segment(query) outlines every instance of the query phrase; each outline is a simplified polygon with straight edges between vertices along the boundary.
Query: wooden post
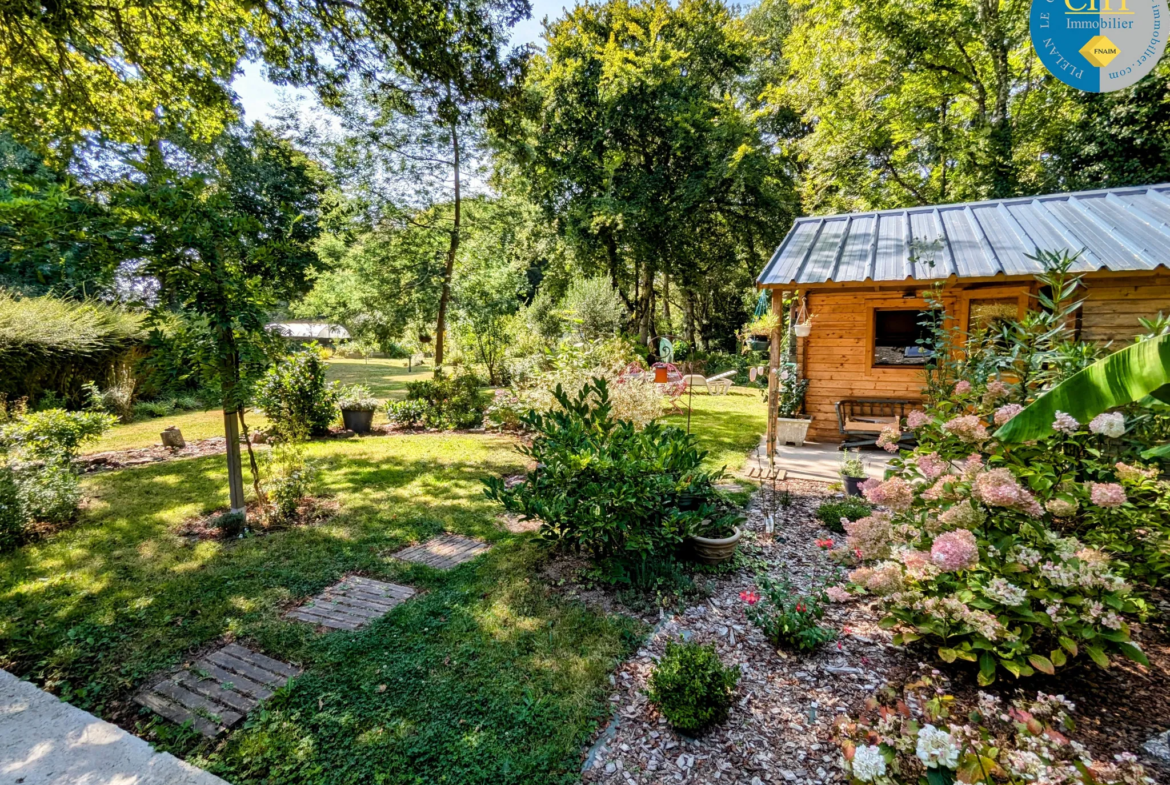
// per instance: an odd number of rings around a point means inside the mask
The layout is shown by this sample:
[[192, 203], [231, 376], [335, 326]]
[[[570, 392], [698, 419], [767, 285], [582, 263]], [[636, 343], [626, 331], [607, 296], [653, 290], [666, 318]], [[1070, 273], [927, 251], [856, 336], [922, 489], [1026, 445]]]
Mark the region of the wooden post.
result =
[[[772, 331], [769, 343], [768, 396], [767, 453], [770, 466], [774, 466], [776, 446], [778, 406], [778, 373], [780, 361], [783, 320]], [[782, 304], [781, 293], [777, 290], [772, 291], [772, 312], [777, 315]]]
[[246, 514], [241, 455], [239, 439], [239, 429], [237, 413], [224, 411], [224, 417], [229, 483], [230, 509], [232, 513]]

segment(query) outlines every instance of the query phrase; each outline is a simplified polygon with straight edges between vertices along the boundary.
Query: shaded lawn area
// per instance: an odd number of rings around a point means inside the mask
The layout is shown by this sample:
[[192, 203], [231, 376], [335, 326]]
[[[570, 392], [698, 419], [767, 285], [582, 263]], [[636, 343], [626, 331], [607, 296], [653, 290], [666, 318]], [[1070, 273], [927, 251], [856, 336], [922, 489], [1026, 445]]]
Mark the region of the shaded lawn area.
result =
[[[322, 490], [340, 500], [341, 513], [325, 524], [230, 542], [187, 542], [173, 532], [184, 519], [227, 505], [223, 456], [176, 461], [90, 476], [85, 481], [87, 505], [76, 526], [0, 558], [0, 665], [53, 690], [75, 705], [121, 721], [164, 749], [179, 753], [236, 783], [554, 783], [576, 781], [581, 746], [607, 713], [607, 674], [636, 644], [643, 630], [632, 620], [606, 617], [561, 600], [530, 578], [539, 553], [531, 535], [512, 535], [496, 525], [493, 506], [482, 496], [480, 479], [523, 467], [506, 436], [429, 434], [313, 443], [308, 452], [322, 467]], [[128, 704], [129, 696], [152, 675], [227, 635], [237, 638], [274, 657], [303, 665], [306, 673], [259, 708], [218, 747]], [[423, 593], [361, 632], [318, 634], [306, 624], [281, 620], [281, 613], [352, 572], [415, 586]], [[445, 530], [480, 537], [494, 545], [488, 554], [447, 574], [392, 561], [386, 553]]]

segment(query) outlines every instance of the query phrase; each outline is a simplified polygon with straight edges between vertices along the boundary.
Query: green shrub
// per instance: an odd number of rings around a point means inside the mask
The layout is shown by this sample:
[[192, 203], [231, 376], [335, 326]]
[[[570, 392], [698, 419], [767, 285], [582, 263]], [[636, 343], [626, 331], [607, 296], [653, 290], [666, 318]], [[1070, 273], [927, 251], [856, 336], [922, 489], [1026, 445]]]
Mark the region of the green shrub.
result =
[[337, 418], [337, 400], [336, 385], [326, 382], [324, 364], [320, 350], [310, 348], [292, 353], [270, 368], [259, 384], [256, 397], [258, 406], [268, 418], [270, 429], [279, 440], [294, 440], [308, 436], [323, 435]]
[[134, 404], [133, 410], [135, 417], [142, 418], [148, 418], [165, 417], [171, 415], [176, 409], [175, 401], [171, 398], [151, 401], [140, 401]]
[[616, 561], [619, 568], [612, 573], [626, 580], [646, 572], [649, 562], [673, 558], [677, 548], [705, 517], [710, 517], [721, 500], [713, 485], [723, 472], [708, 473], [701, 469], [706, 453], [698, 448], [696, 439], [679, 428], [654, 422], [639, 430], [634, 423], [612, 417], [607, 382], [597, 378], [571, 399], [559, 386], [555, 394], [560, 408], [546, 412], [528, 412], [522, 420], [536, 435], [531, 445], [517, 447], [539, 467], [527, 473], [525, 481], [507, 490], [499, 478], [486, 480], [488, 497], [501, 502], [508, 511], [541, 521], [541, 536], [559, 546], [584, 551], [600, 562]]
[[824, 502], [817, 508], [816, 517], [830, 530], [837, 533], [844, 533], [844, 528], [840, 519], [844, 518], [850, 521], [855, 521], [870, 514], [873, 508], [869, 503], [858, 497], [845, 497], [840, 499], [832, 499]]
[[759, 592], [743, 592], [740, 597], [747, 604], [746, 615], [765, 635], [775, 646], [800, 651], [810, 651], [836, 638], [836, 631], [818, 624], [824, 615], [824, 604], [827, 600], [823, 586], [816, 588], [811, 594], [802, 594], [796, 591], [787, 579], [775, 579], [766, 575], [760, 575], [758, 581]]
[[600, 276], [595, 278], [574, 280], [569, 287], [562, 305], [564, 311], [580, 336], [588, 340], [612, 336], [618, 333], [625, 322], [626, 312], [619, 295], [608, 278]]
[[0, 553], [19, 545], [23, 539], [29, 519], [25, 511], [21, 496], [21, 489], [14, 470], [6, 464], [0, 462]]
[[141, 316], [97, 302], [76, 302], [61, 300], [50, 296], [18, 298], [0, 290], [0, 392], [12, 399], [27, 397], [31, 400], [40, 400], [46, 392], [57, 393], [59, 402], [66, 401], [79, 406], [84, 403], [83, 383], [94, 379], [104, 385], [110, 383], [116, 367], [134, 347], [140, 345], [146, 336]]
[[488, 394], [483, 390], [479, 379], [469, 373], [452, 377], [441, 376], [433, 380], [408, 383], [406, 397], [407, 401], [418, 401], [425, 404], [421, 420], [427, 427], [441, 429], [474, 428], [482, 425], [485, 413], [490, 401]]
[[338, 405], [341, 410], [346, 411], [372, 412], [377, 410], [379, 402], [367, 386], [360, 384], [355, 384], [341, 388], [338, 397]]
[[728, 715], [740, 674], [738, 666], [725, 667], [712, 645], [703, 645], [693, 642], [677, 643], [669, 640], [664, 655], [649, 679], [647, 694], [651, 702], [657, 706], [672, 726], [685, 733], [696, 733], [725, 720]]
[[59, 459], [48, 459], [41, 462], [26, 464], [17, 464], [16, 477], [20, 493], [20, 501], [27, 519], [52, 523], [63, 523], [73, 519], [78, 510], [81, 498], [79, 477], [67, 460]]
[[287, 522], [294, 517], [301, 501], [312, 493], [317, 474], [315, 467], [306, 460], [302, 443], [289, 441], [276, 444], [263, 456], [262, 487], [269, 500], [268, 521], [270, 525]]
[[403, 427], [417, 427], [422, 424], [427, 407], [424, 401], [415, 400], [395, 401], [391, 400], [386, 402], [385, 409], [387, 417], [390, 422]]
[[98, 437], [116, 423], [115, 418], [108, 414], [97, 412], [70, 412], [60, 409], [25, 413], [0, 427], [0, 452], [10, 453], [19, 461], [61, 460], [67, 462], [74, 458], [83, 444]]

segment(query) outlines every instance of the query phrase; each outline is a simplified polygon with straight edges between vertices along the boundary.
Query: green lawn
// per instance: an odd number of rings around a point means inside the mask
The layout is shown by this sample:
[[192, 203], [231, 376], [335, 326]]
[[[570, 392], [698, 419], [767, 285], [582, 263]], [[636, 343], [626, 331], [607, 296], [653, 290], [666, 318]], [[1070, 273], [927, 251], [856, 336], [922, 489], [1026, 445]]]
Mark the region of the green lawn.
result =
[[[494, 524], [495, 508], [481, 495], [481, 478], [522, 468], [509, 438], [490, 435], [421, 435], [313, 443], [309, 453], [322, 465], [324, 490], [339, 499], [342, 512], [328, 524], [228, 543], [186, 543], [174, 530], [185, 518], [226, 505], [224, 461], [216, 456], [93, 475], [84, 481], [89, 504], [73, 528], [0, 558], [0, 665], [44, 685], [79, 707], [118, 717], [135, 687], [208, 642], [233, 635], [273, 656], [305, 666], [305, 675], [272, 699], [219, 749], [210, 748], [143, 712], [139, 732], [235, 782], [545, 783], [574, 781], [580, 747], [606, 712], [607, 675], [640, 636], [638, 625], [626, 619], [607, 618], [557, 598], [531, 579], [538, 551], [530, 535], [511, 535]], [[418, 587], [423, 593], [362, 632], [318, 635], [305, 625], [280, 619], [283, 611], [354, 571]], [[386, 553], [445, 530], [481, 537], [494, 544], [487, 556], [446, 574], [389, 560]]]
[[[322, 492], [338, 500], [341, 512], [326, 524], [229, 542], [188, 542], [175, 532], [183, 520], [227, 506], [223, 456], [173, 461], [85, 477], [86, 504], [73, 527], [0, 557], [0, 665], [45, 686], [77, 706], [128, 724], [162, 749], [169, 749], [236, 783], [567, 783], [576, 781], [582, 746], [608, 713], [608, 674], [641, 638], [642, 625], [564, 601], [533, 578], [540, 553], [532, 535], [514, 535], [496, 525], [495, 507], [482, 496], [482, 478], [523, 469], [511, 436], [492, 434], [416, 434], [313, 442], [307, 449], [322, 470]], [[230, 637], [305, 668], [304, 674], [258, 709], [223, 742], [212, 745], [130, 704], [128, 699], [150, 676], [183, 661], [201, 648]], [[281, 614], [351, 572], [416, 586], [421, 594], [361, 632], [321, 634]], [[759, 391], [738, 389], [728, 396], [695, 395], [691, 427], [709, 454], [708, 465], [738, 468], [765, 425]], [[443, 531], [469, 534], [492, 543], [491, 552], [447, 574], [394, 562], [388, 553]], [[218, 432], [220, 414], [209, 411], [116, 427], [102, 446], [152, 443], [162, 424], [178, 423], [190, 439]], [[669, 421], [685, 427], [686, 417], [674, 415]]]

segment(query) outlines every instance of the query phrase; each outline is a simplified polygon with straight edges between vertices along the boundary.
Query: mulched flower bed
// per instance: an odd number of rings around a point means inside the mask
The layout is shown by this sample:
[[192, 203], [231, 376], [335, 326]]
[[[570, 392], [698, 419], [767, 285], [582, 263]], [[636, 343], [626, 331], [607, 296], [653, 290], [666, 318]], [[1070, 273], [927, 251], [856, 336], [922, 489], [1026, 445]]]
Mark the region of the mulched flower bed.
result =
[[[807, 656], [778, 652], [746, 618], [740, 593], [755, 588], [753, 569], [742, 569], [731, 575], [708, 580], [709, 598], [672, 615], [662, 615], [644, 646], [615, 672], [610, 700], [615, 717], [599, 734], [584, 760], [583, 782], [591, 783], [820, 783], [845, 782], [841, 756], [833, 739], [834, 719], [846, 713], [856, 716], [864, 703], [881, 685], [899, 685], [938, 665], [925, 650], [892, 646], [892, 635], [878, 627], [880, 612], [865, 600], [829, 605], [824, 623], [843, 631], [838, 640]], [[1038, 691], [1062, 692], [1078, 704], [1079, 739], [1101, 758], [1126, 750], [1141, 754], [1141, 746], [1156, 730], [1170, 725], [1170, 700], [1165, 637], [1158, 638], [1147, 628], [1141, 640], [1154, 665], [1149, 673], [1138, 667], [1119, 667], [1108, 673], [1087, 670], [1065, 680], [1024, 681], [1025, 694]], [[724, 662], [742, 668], [736, 702], [727, 721], [694, 739], [674, 731], [645, 697], [646, 682], [667, 640], [681, 638], [714, 644]], [[756, 495], [748, 515], [749, 550], [763, 561], [769, 574], [788, 577], [799, 590], [838, 571], [816, 540], [840, 537], [823, 529], [813, 513], [830, 493], [820, 482], [781, 482], [776, 497], [768, 487]], [[617, 613], [623, 611], [621, 604], [597, 589], [573, 585], [571, 564], [546, 567], [546, 576], [568, 593]], [[975, 699], [974, 671], [949, 666], [945, 672], [957, 697]], [[1017, 685], [1000, 682], [993, 691], [1009, 698]], [[765, 518], [775, 509], [776, 534], [765, 534]], [[776, 509], [786, 485], [791, 494], [789, 507]]]
[[158, 444], [148, 447], [106, 452], [84, 455], [75, 459], [74, 464], [84, 473], [100, 472], [179, 459], [194, 458], [226, 453], [226, 437], [211, 437], [206, 439], [189, 441], [184, 448], [168, 448]]
[[317, 497], [307, 497], [301, 501], [295, 515], [290, 519], [278, 524], [266, 525], [260, 504], [253, 500], [246, 506], [248, 525], [246, 532], [235, 535], [227, 535], [215, 522], [229, 511], [222, 509], [184, 521], [177, 529], [178, 534], [193, 541], [216, 540], [231, 540], [268, 534], [297, 527], [318, 525], [335, 516], [341, 507], [336, 499]]

